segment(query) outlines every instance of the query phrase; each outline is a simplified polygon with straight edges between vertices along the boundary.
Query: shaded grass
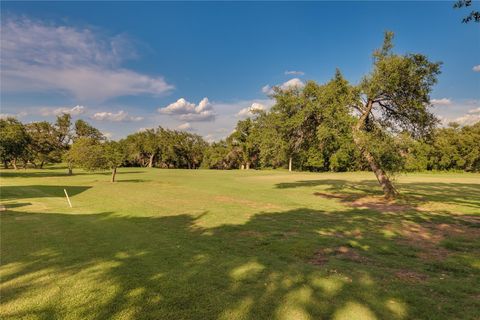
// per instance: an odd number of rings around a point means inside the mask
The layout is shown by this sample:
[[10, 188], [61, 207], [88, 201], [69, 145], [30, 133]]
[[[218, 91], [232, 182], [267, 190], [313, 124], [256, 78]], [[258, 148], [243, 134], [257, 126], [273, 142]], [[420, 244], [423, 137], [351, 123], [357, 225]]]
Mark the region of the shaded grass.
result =
[[[132, 169], [120, 169], [119, 183], [111, 184], [106, 176], [82, 173], [69, 178], [52, 169], [52, 176], [34, 175], [41, 170], [2, 174], [1, 198], [8, 210], [1, 213], [1, 292], [0, 317], [7, 319], [28, 318], [37, 319], [344, 319], [476, 319], [480, 306], [480, 239], [470, 236], [479, 230], [476, 220], [462, 220], [463, 215], [479, 214], [480, 192], [480, 175], [468, 174], [406, 175], [396, 181], [403, 196], [400, 202], [411, 205], [407, 211], [394, 212], [352, 207], [346, 200], [314, 196], [316, 192], [347, 195], [355, 199], [378, 195], [380, 191], [370, 173], [320, 174], [275, 172]], [[407, 239], [405, 225], [423, 230], [422, 235], [436, 239], [435, 226], [448, 225], [464, 230], [466, 234], [444, 234], [436, 245], [449, 253], [440, 259], [423, 259], [425, 247]], [[63, 194], [64, 186], [71, 194], [74, 209], [67, 208]], [[325, 259], [320, 265], [311, 262], [320, 250], [325, 253]], [[354, 254], [337, 254], [345, 250]]]

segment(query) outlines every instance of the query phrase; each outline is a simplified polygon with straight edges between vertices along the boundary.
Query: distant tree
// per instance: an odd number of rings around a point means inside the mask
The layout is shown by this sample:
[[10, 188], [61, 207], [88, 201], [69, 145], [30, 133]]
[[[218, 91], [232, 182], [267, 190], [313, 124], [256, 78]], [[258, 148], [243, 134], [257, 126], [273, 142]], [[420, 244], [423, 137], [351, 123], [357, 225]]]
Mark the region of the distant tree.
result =
[[253, 120], [253, 127], [250, 138], [258, 150], [258, 160], [260, 167], [264, 168], [267, 167], [276, 168], [284, 166], [286, 164], [287, 154], [287, 144], [281, 135], [280, 128], [281, 124], [277, 113], [260, 112]]
[[127, 158], [126, 150], [123, 144], [119, 142], [113, 141], [108, 141], [102, 144], [102, 156], [104, 159], [103, 161], [99, 161], [99, 169], [104, 168], [109, 168], [112, 172], [111, 178], [111, 182], [115, 182], [116, 172], [117, 174], [117, 168], [123, 164]]
[[57, 116], [56, 121], [54, 125], [58, 147], [64, 151], [68, 149], [71, 141], [72, 141], [72, 130], [71, 115], [67, 113], [60, 114], [62, 115]]
[[30, 142], [30, 138], [26, 130], [24, 125], [19, 121], [14, 118], [8, 118], [4, 119], [0, 119], [0, 156], [4, 164], [4, 168], [8, 168], [8, 163], [10, 162], [16, 171], [18, 169], [17, 164], [17, 160], [27, 154], [28, 146]]
[[393, 33], [387, 31], [382, 48], [374, 52], [374, 64], [372, 72], [364, 78], [356, 89], [357, 97], [351, 104], [359, 116], [353, 128], [353, 137], [356, 145], [376, 176], [387, 198], [395, 197], [397, 192], [378, 160], [374, 156], [372, 151], [375, 139], [380, 136], [386, 136], [386, 133], [404, 131], [409, 132], [413, 137], [424, 136], [431, 132], [437, 122], [433, 114], [429, 111], [430, 101], [429, 95], [433, 86], [437, 81], [437, 77], [440, 72], [440, 63], [431, 63], [425, 56], [418, 54], [399, 55], [392, 53], [393, 43]]
[[293, 158], [300, 150], [305, 138], [302, 125], [305, 121], [302, 111], [305, 105], [304, 101], [302, 98], [302, 88], [294, 87], [287, 90], [283, 90], [279, 88], [275, 88], [275, 92], [273, 95], [276, 101], [275, 105], [271, 108], [271, 112], [277, 114], [277, 116], [273, 118], [277, 122], [277, 126], [280, 133], [285, 144], [286, 152], [288, 156], [288, 168], [291, 172], [293, 168]]
[[73, 139], [75, 140], [81, 138], [88, 138], [99, 141], [105, 140], [105, 138], [103, 134], [96, 128], [95, 128], [86, 122], [86, 121], [80, 119], [75, 122], [74, 128], [75, 134]]
[[67, 152], [65, 157], [68, 162], [74, 165], [82, 168], [88, 171], [94, 171], [108, 169], [112, 171], [111, 182], [115, 182], [116, 172], [117, 174], [117, 168], [123, 164], [127, 158], [126, 149], [122, 143], [113, 141], [100, 142], [92, 138], [86, 137], [81, 137], [74, 141], [69, 151]]
[[86, 170], [91, 171], [97, 170], [104, 167], [104, 159], [102, 155], [103, 151], [100, 142], [92, 138], [88, 137], [78, 137], [73, 143], [70, 148], [66, 153], [64, 157], [65, 161], [71, 166], [81, 167]]
[[229, 155], [231, 156], [235, 155], [240, 162], [242, 169], [249, 169], [257, 163], [258, 157], [258, 149], [256, 145], [252, 135], [253, 129], [253, 123], [252, 119], [248, 118], [238, 122], [235, 131], [231, 134], [227, 140], [231, 146], [233, 150], [234, 154]]
[[[480, 12], [477, 10], [472, 10], [469, 15], [468, 15], [461, 21], [464, 23], [468, 23], [473, 20], [475, 22], [480, 22]], [[460, 0], [456, 1], [453, 7], [456, 9], [465, 8], [469, 7], [473, 4], [473, 0]]]
[[214, 142], [205, 149], [204, 156], [202, 160], [202, 168], [213, 169], [233, 169], [230, 165], [227, 160], [227, 156], [229, 152], [229, 148], [227, 143], [223, 140], [218, 142]]
[[43, 168], [44, 164], [48, 162], [59, 162], [61, 159], [61, 150], [59, 150], [59, 143], [55, 127], [50, 123], [46, 121], [36, 122], [28, 124], [25, 126], [30, 138], [27, 151], [29, 156], [29, 160], [36, 166], [35, 162], [39, 162], [39, 167]]
[[153, 167], [155, 158], [158, 154], [160, 150], [160, 142], [158, 134], [152, 128], [147, 130], [139, 133], [141, 138], [142, 151], [148, 158], [148, 167]]

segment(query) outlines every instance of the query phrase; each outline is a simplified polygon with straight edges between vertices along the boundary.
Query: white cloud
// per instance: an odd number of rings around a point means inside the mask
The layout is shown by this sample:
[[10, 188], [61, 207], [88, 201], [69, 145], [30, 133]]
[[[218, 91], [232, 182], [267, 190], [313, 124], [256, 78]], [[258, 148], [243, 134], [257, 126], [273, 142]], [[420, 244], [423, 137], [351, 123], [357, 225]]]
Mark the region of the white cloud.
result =
[[143, 120], [143, 117], [139, 117], [131, 116], [126, 112], [122, 110], [121, 110], [116, 113], [108, 112], [98, 112], [94, 114], [91, 118], [98, 121], [122, 122], [126, 122], [139, 121]]
[[297, 71], [291, 70], [293, 71], [285, 71], [284, 74], [287, 75], [291, 75], [302, 76], [306, 74], [302, 71]]
[[467, 114], [465, 115], [454, 119], [453, 122], [455, 122], [461, 125], [471, 125], [479, 121], [480, 121], [480, 113], [476, 114], [472, 113], [473, 114]]
[[14, 113], [0, 113], [0, 119], [13, 118], [21, 118], [28, 115], [28, 113], [24, 111], [20, 111], [22, 112]]
[[262, 92], [268, 95], [272, 95], [274, 92], [273, 88], [269, 85], [266, 85], [262, 87]]
[[81, 105], [78, 105], [74, 107], [57, 107], [59, 108], [51, 107], [44, 107], [39, 109], [39, 114], [43, 116], [57, 116], [63, 114], [61, 113], [66, 113], [71, 115], [73, 116], [77, 116], [85, 113], [87, 108]]
[[472, 70], [475, 72], [480, 72], [480, 65], [477, 65], [473, 67]]
[[215, 136], [212, 134], [208, 134], [204, 136], [204, 138], [208, 143], [212, 143], [216, 141], [217, 140]]
[[190, 123], [186, 122], [187, 123], [184, 123], [178, 126], [177, 127], [178, 130], [189, 131], [193, 131], [193, 129]]
[[474, 109], [472, 109], [468, 111], [468, 114], [480, 114], [480, 107]]
[[120, 63], [127, 58], [131, 58], [133, 54], [128, 47], [128, 39], [121, 35], [109, 38], [101, 37], [89, 28], [82, 29], [65, 26], [58, 26], [24, 18], [8, 18], [2, 22], [1, 32], [2, 68], [2, 91], [26, 92], [47, 91], [65, 93], [72, 96], [81, 101], [90, 100], [101, 101], [120, 96], [146, 94], [161, 95], [174, 88], [161, 77], [143, 74], [120, 67]]
[[260, 103], [255, 102], [253, 103], [252, 103], [250, 107], [247, 107], [240, 110], [236, 115], [238, 117], [248, 117], [254, 115], [256, 111], [265, 111], [266, 109], [266, 107]]
[[[296, 88], [302, 88], [306, 85], [303, 81], [298, 78], [293, 78], [281, 84], [276, 86], [277, 87], [281, 90], [283, 91], [287, 91]], [[274, 92], [274, 88], [269, 85], [264, 85], [266, 86], [262, 87], [262, 92], [268, 95], [272, 95]]]
[[431, 99], [431, 103], [434, 105], [451, 105], [452, 103], [452, 101], [450, 99], [446, 98], [442, 98], [440, 99]]
[[159, 108], [158, 113], [176, 116], [183, 121], [211, 121], [215, 120], [216, 115], [213, 109], [212, 105], [205, 96], [197, 105], [193, 103], [189, 102], [183, 98], [178, 99], [176, 102], [172, 103], [167, 106], [163, 108]]

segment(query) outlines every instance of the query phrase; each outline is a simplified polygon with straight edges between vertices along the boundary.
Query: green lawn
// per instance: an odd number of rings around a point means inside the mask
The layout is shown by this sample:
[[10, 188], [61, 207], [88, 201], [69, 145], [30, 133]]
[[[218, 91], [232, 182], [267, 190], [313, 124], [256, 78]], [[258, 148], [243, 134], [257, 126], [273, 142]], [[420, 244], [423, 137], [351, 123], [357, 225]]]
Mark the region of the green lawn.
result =
[[[117, 183], [109, 183], [109, 174], [77, 172], [73, 177], [64, 175], [65, 169], [1, 171], [1, 200], [8, 210], [1, 213], [0, 318], [5, 319], [332, 319], [479, 319], [480, 301], [480, 175], [463, 173], [411, 174], [397, 177], [396, 183], [403, 196], [395, 203], [385, 203], [380, 198], [380, 190], [372, 173], [290, 173], [283, 171], [223, 171], [120, 168]], [[74, 207], [69, 208], [63, 193], [65, 187], [69, 193]]]

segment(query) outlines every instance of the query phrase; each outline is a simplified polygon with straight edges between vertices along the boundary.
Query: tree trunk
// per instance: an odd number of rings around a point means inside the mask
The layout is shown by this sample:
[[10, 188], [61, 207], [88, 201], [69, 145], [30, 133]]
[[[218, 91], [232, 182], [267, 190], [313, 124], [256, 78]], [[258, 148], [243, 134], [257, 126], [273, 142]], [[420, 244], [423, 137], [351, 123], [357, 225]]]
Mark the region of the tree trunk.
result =
[[4, 160], [4, 169], [8, 169], [8, 161], [6, 160]]
[[68, 167], [68, 175], [73, 175], [73, 169], [70, 167]]
[[388, 177], [382, 168], [378, 165], [376, 161], [369, 151], [364, 148], [362, 154], [369, 164], [383, 190], [386, 199], [391, 199], [395, 198], [398, 194], [396, 190]]
[[288, 169], [290, 173], [292, 170], [292, 156], [290, 156], [289, 159], [289, 164]]
[[250, 168], [250, 162], [247, 162], [246, 165], [246, 170], [249, 170]]
[[18, 171], [18, 168], [16, 164], [16, 159], [15, 157], [12, 161], [12, 165], [16, 171], [17, 169]]
[[378, 164], [373, 155], [369, 152], [365, 142], [361, 135], [361, 132], [364, 127], [369, 114], [373, 107], [373, 101], [369, 100], [366, 105], [366, 109], [353, 129], [353, 139], [355, 144], [360, 151], [363, 156], [370, 166], [383, 190], [386, 199], [392, 199], [396, 197], [398, 193], [391, 182], [387, 175], [384, 171]]
[[150, 154], [149, 160], [148, 167], [151, 168], [153, 167], [153, 163], [155, 155], [153, 153], [151, 156]]
[[244, 164], [241, 164], [240, 169], [242, 170], [246, 169], [245, 168]]
[[112, 183], [115, 182], [116, 171], [117, 169], [116, 167], [112, 169], [112, 173], [111, 180]]
[[44, 163], [44, 161], [42, 161], [40, 165], [40, 169], [43, 169]]

